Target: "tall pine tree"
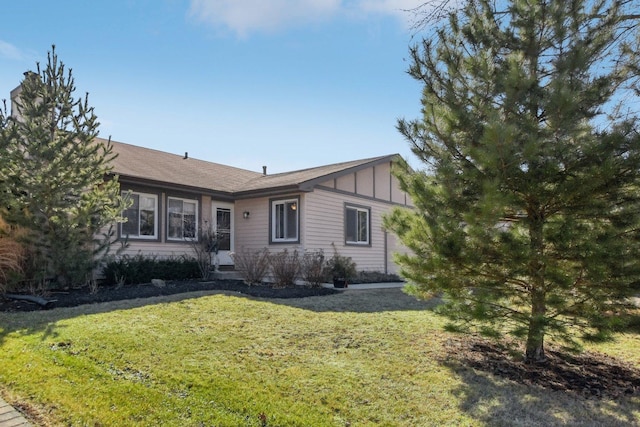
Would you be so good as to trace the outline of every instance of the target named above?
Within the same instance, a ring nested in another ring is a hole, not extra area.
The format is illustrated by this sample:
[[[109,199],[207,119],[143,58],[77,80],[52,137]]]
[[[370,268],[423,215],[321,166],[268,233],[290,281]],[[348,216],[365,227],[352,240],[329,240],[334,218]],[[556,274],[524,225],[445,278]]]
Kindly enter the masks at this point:
[[[110,245],[110,233],[99,233],[119,219],[124,202],[121,198],[117,179],[107,179],[111,171],[110,163],[114,156],[111,145],[97,140],[99,124],[93,108],[88,105],[88,95],[81,99],[73,98],[75,88],[71,70],[58,60],[54,47],[49,54],[46,68],[26,72],[11,116],[0,110],[0,199],[1,215],[8,223],[19,225],[26,234],[25,242],[30,252],[29,277],[39,283],[53,278],[61,283],[75,285],[84,283]]]
[[[478,332],[497,338],[509,334],[524,343],[527,362],[544,362],[545,336],[579,349],[581,339],[600,340],[610,338],[618,315],[628,309],[627,297],[638,290],[640,275],[640,141],[637,118],[613,114],[639,101],[630,86],[638,76],[634,70],[638,17],[628,13],[629,0],[515,0],[500,2],[477,0],[467,2],[435,35],[412,48],[409,74],[423,84],[422,118],[412,121],[400,120],[397,126],[425,167],[417,172],[404,165],[397,169],[400,182],[416,203],[415,211],[396,210],[385,222],[413,252],[397,257],[402,273],[413,285],[413,293],[424,296],[442,293],[445,301],[441,311],[449,317],[451,329]],[[496,11],[496,3],[505,7]]]

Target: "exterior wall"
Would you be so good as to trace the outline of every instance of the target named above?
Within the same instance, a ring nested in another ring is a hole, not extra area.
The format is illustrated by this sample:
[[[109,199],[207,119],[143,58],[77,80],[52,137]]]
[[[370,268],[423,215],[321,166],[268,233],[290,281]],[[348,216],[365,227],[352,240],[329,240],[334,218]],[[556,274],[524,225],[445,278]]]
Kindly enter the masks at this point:
[[[390,175],[390,164],[383,164],[327,181],[317,186],[313,192],[287,195],[278,198],[300,197],[300,242],[293,244],[278,244],[270,243],[269,220],[271,198],[267,197],[240,200],[236,201],[236,227],[235,231],[236,243],[236,250],[268,248],[272,252],[284,250],[314,251],[323,250],[326,256],[332,256],[335,247],[341,255],[352,257],[360,270],[396,273],[398,268],[393,261],[393,253],[404,249],[396,242],[395,236],[385,231],[382,226],[382,216],[396,206],[407,206],[409,202],[408,198],[397,186],[397,180]],[[345,244],[345,203],[370,209],[370,245]],[[249,212],[249,219],[243,219],[243,212]]]
[[[323,250],[327,257],[332,256],[335,247],[341,255],[352,257],[360,270],[397,273],[397,267],[393,261],[393,252],[405,251],[393,235],[382,228],[382,216],[396,206],[411,206],[411,200],[399,189],[397,179],[391,175],[391,163],[365,169],[326,181],[308,193],[293,193],[277,197],[276,199],[299,198],[299,242],[289,243],[270,243],[270,206],[274,197],[263,197],[235,200],[233,208],[233,246],[235,251],[267,249],[273,252],[287,250],[310,251]],[[129,187],[123,183],[123,189],[158,194],[159,204],[159,235],[157,240],[129,240],[129,246],[124,253],[131,255],[140,253],[162,258],[193,254],[193,249],[189,243],[166,241],[167,198],[172,196],[197,199],[199,206],[199,222],[212,221],[212,198],[205,195],[175,193],[141,186]],[[345,239],[345,203],[369,209],[370,213],[370,233],[368,245],[346,244]]]
[[[382,216],[394,206],[390,203],[354,195],[350,196],[327,190],[317,190],[307,196],[306,202],[307,220],[305,250],[323,250],[326,256],[331,256],[335,248],[341,255],[351,257],[357,265],[357,270],[397,273],[397,268],[392,259],[392,252],[399,250],[394,239],[390,239],[391,235],[384,230],[382,224]],[[370,245],[364,245],[346,244],[345,239],[345,204],[352,204],[370,209]]]
[[[240,200],[236,201],[235,206],[235,245],[236,251],[261,249],[268,246],[269,210],[269,198],[263,198]],[[249,216],[246,220],[243,216],[243,212],[248,212]]]
[[[285,199],[293,197],[300,197],[299,231],[300,243],[270,243],[270,205],[272,198],[266,197],[239,200],[235,202],[235,247],[238,252],[244,249],[249,249],[253,250],[267,248],[273,252],[281,251],[285,249],[292,250],[303,250],[306,233],[305,226],[307,222],[306,215],[306,194],[295,193],[290,195],[278,196],[277,199]],[[244,212],[249,212],[249,216],[246,220],[243,215]]]

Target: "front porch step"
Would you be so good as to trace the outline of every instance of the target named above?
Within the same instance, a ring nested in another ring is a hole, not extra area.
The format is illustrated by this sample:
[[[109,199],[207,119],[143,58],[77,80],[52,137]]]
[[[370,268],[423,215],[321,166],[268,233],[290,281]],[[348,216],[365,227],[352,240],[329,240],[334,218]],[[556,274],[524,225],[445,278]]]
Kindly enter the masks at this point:
[[[209,273],[209,278],[213,280],[243,280],[242,277],[238,271],[232,270],[224,271],[226,270],[219,270],[217,271],[213,271]]]

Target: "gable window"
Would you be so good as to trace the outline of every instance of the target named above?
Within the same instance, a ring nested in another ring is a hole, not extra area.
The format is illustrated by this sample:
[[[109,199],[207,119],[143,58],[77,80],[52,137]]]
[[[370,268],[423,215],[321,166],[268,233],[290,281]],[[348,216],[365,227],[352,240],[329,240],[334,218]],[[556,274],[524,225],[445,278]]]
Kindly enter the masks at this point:
[[[129,193],[132,204],[129,208],[123,211],[122,216],[127,220],[120,224],[120,234],[124,237],[140,239],[156,239],[158,236],[157,229],[158,199],[157,195],[140,193]],[[124,197],[128,192],[123,192]]]
[[[299,238],[299,201],[296,197],[295,199],[275,200],[271,201],[271,242],[297,242]]]
[[[345,240],[347,244],[355,244],[368,245],[370,242],[370,208],[345,205]]]
[[[197,237],[198,227],[197,209],[198,205],[196,200],[173,198],[169,197],[167,204],[167,215],[168,225],[167,238],[170,240],[180,240],[193,239]]]

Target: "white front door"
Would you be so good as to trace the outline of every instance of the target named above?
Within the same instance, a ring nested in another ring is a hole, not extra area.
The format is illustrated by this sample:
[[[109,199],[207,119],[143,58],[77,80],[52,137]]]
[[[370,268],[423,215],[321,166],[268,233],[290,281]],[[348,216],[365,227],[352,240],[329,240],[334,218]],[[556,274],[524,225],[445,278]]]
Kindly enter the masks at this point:
[[[212,223],[218,239],[218,261],[219,265],[233,265],[234,263],[230,255],[234,248],[233,229],[234,225],[233,204],[224,202],[212,201]]]

